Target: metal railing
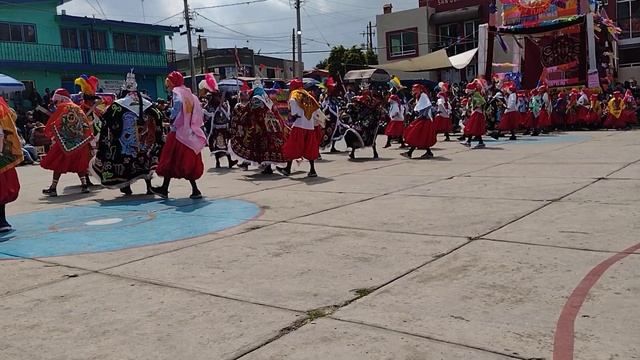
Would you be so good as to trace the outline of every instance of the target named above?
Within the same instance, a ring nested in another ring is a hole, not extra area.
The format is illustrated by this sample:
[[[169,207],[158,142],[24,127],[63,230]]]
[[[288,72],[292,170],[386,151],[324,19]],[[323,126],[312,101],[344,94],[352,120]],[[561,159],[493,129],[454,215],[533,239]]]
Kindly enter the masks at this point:
[[[155,53],[127,52],[116,51],[112,49],[106,50],[80,49],[65,48],[57,45],[52,45],[12,42],[0,42],[0,62],[41,63],[72,64],[95,65],[115,65],[138,66],[164,68],[168,67],[167,56],[166,52]]]

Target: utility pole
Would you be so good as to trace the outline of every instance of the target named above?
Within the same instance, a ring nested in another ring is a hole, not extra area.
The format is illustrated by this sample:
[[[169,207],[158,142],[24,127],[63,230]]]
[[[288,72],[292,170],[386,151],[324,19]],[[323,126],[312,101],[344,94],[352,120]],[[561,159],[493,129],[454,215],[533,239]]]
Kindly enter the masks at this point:
[[[193,51],[191,34],[192,30],[191,25],[191,17],[188,2],[188,0],[184,0],[184,14],[186,25],[186,31],[188,47],[190,65],[191,87],[192,92],[196,93],[197,85],[195,79],[195,64]]]
[[[372,24],[373,23],[369,22],[368,27],[368,39],[369,45],[368,49],[372,51],[373,51],[373,33]]]
[[[293,76],[291,77],[295,77],[297,69],[296,62],[296,30],[294,27],[292,30],[292,57],[293,63],[292,61],[293,72],[292,70]]]
[[[296,13],[297,19],[297,35],[298,49],[297,47],[298,55],[298,62],[296,67],[297,71],[296,74],[301,80],[303,75],[303,71],[302,46],[302,40],[301,17],[301,0],[294,0],[296,1],[295,5],[297,14]]]
[[[198,35],[198,55],[200,60],[201,70],[201,74],[205,74],[205,70],[206,66],[205,62],[206,60],[204,52],[205,52],[202,47],[202,36],[200,35]]]

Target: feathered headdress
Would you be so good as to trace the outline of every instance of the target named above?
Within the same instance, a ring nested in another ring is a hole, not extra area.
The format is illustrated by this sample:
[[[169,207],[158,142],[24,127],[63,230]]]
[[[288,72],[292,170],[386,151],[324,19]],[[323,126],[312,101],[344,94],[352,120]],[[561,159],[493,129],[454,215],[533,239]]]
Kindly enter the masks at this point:
[[[135,75],[133,71],[133,69],[131,69],[131,70],[127,75],[122,87],[122,90],[131,91],[129,92],[137,91],[137,84]]]
[[[219,88],[216,80],[214,75],[210,73],[206,73],[204,81],[203,79],[199,84],[199,89],[201,90],[205,90],[211,93],[218,92]]]
[[[94,76],[88,76],[84,74],[77,78],[74,82],[74,84],[80,87],[83,94],[88,95],[94,96],[96,94],[99,84],[99,79]]]

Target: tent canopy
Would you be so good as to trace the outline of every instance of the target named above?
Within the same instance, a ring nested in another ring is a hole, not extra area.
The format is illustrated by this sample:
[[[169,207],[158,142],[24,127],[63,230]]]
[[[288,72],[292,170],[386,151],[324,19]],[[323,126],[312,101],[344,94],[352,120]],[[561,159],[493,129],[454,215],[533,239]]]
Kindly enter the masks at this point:
[[[394,71],[415,72],[419,72],[449,68],[462,69],[469,65],[479,49],[476,48],[460,54],[449,57],[445,48],[420,57],[379,65],[374,66],[375,68]]]
[[[13,78],[3,74],[0,74],[0,92],[17,92],[25,90],[25,87],[23,83]]]
[[[383,82],[385,83],[391,80],[390,76],[385,70],[377,68],[372,69],[360,70],[353,70],[346,73],[343,79],[348,82],[360,81],[365,80],[373,82]]]

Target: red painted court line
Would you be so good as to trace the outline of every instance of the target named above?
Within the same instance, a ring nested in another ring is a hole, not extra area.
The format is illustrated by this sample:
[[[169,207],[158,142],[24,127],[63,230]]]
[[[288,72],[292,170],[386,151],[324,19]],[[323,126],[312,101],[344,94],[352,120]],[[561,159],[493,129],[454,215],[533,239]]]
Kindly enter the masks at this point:
[[[640,249],[640,243],[639,243],[607,259],[599,264],[588,273],[574,290],[565,304],[558,320],[554,340],[553,360],[574,360],[574,340],[575,336],[574,331],[575,320],[590,290],[610,267]]]

